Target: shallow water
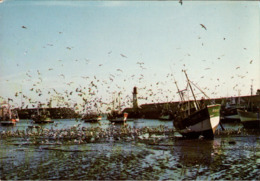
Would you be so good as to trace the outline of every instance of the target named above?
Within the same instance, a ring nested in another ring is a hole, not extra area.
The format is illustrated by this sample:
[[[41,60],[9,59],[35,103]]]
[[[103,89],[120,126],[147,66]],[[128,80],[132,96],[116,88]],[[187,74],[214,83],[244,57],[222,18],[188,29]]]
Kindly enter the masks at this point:
[[[10,179],[14,180],[19,179],[25,180],[32,179],[51,179],[68,180],[91,179],[106,180],[110,179],[115,180],[140,180],[191,179],[206,180],[219,179],[246,180],[259,180],[260,158],[259,132],[239,131],[243,127],[239,124],[224,124],[225,132],[218,130],[214,140],[208,140],[198,139],[194,140],[182,139],[178,133],[168,131],[173,128],[172,122],[168,121],[138,119],[128,122],[129,128],[143,128],[145,127],[156,128],[161,125],[166,128],[166,132],[144,134],[134,138],[129,135],[125,137],[116,137],[110,136],[81,143],[75,142],[69,142],[46,140],[40,143],[35,144],[35,137],[14,137],[10,136],[1,138],[0,153],[0,173],[1,179]],[[86,123],[78,121],[73,120],[55,120],[54,124],[43,125],[44,128],[59,130],[64,129],[68,129],[74,126],[81,128],[99,127],[103,129],[118,128],[123,125],[111,125],[107,120],[103,120],[99,123]],[[0,132],[6,131],[26,130],[30,124],[28,120],[22,120],[14,127],[0,127]]]

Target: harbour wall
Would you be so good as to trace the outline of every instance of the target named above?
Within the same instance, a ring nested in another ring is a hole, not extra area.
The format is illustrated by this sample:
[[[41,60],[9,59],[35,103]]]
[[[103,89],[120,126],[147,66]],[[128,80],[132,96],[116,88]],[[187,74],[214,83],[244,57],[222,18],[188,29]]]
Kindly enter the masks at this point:
[[[161,115],[164,110],[168,110],[172,112],[175,112],[177,107],[180,102],[176,100],[176,102],[153,103],[154,104],[144,104],[140,105],[136,112],[133,108],[127,108],[123,110],[123,112],[127,112],[129,118],[141,118],[154,119],[158,119]],[[213,104],[221,104],[222,106],[221,110],[225,109],[226,105],[229,104],[241,105],[242,106],[248,107],[250,103],[255,106],[260,108],[260,95],[255,95],[251,96],[246,96],[232,97],[228,97],[209,99],[205,99],[204,101],[206,105]],[[194,101],[190,101],[191,105]],[[196,101],[200,101],[202,100],[198,100]]]
[[[173,112],[175,112],[177,107],[180,102],[176,101],[177,102],[168,102],[158,103],[144,104],[140,105],[137,109],[129,108],[125,108],[122,112],[127,112],[129,118],[139,118],[154,119],[158,119],[161,115],[164,110],[169,110]],[[250,101],[253,105],[260,107],[260,95],[255,95],[251,96],[229,97],[210,99],[205,99],[205,104],[211,104],[213,103],[222,105],[222,109],[225,109],[225,107],[228,103],[231,104],[244,105],[245,107],[249,106]],[[80,118],[81,115],[75,112],[75,110],[68,108],[62,107],[64,108],[58,107],[60,108],[44,108],[45,110],[50,112],[50,117],[53,119],[63,119]],[[16,109],[18,113],[20,119],[31,119],[32,115],[37,113],[37,108],[31,108],[27,109]],[[191,105],[193,101],[191,101]],[[40,108],[40,112],[42,108]],[[197,100],[200,101],[202,100]]]

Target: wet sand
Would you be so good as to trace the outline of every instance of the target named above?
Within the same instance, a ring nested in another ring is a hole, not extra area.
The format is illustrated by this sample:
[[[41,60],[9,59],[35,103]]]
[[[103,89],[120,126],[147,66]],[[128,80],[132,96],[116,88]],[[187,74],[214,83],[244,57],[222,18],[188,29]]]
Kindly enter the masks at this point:
[[[214,140],[207,140],[201,139],[191,140],[181,138],[179,134],[173,131],[172,122],[163,122],[156,120],[152,120],[148,123],[144,120],[139,120],[131,122],[125,128],[121,125],[111,125],[105,120],[101,121],[101,124],[89,124],[72,120],[64,121],[55,126],[53,125],[45,125],[45,131],[53,129],[57,132],[62,129],[67,130],[80,130],[76,133],[81,133],[82,127],[87,129],[83,131],[89,133],[89,129],[107,131],[104,137],[94,135],[95,139],[83,139],[80,143],[78,137],[73,137],[73,139],[52,139],[41,136],[30,135],[16,136],[8,136],[7,132],[12,133],[18,130],[26,130],[28,126],[27,120],[21,120],[20,124],[13,128],[1,128],[0,163],[0,171],[1,179],[5,180],[10,179],[15,180],[20,179],[24,180],[33,179],[48,179],[71,180],[87,179],[102,180],[165,180],[196,179],[200,180],[217,179],[248,180],[259,180],[260,158],[259,131],[249,131],[245,130],[238,124],[223,124],[227,131],[222,131],[218,129]],[[74,123],[81,124],[75,128]],[[34,129],[32,132],[36,134],[38,130]],[[126,134],[118,134],[123,131]]]

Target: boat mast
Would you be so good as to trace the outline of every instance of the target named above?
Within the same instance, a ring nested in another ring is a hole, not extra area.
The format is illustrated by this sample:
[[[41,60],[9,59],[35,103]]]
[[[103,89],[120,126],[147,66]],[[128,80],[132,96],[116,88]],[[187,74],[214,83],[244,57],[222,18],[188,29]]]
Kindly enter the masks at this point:
[[[22,88],[22,84],[21,87],[21,111],[23,106],[22,101],[23,97]]]
[[[113,94],[112,109],[114,112],[115,109],[115,95]]]
[[[195,84],[191,81],[190,81],[195,87],[201,91],[204,95],[205,96],[209,99],[210,99],[210,97],[206,95],[206,93],[202,90]]]
[[[190,81],[185,70],[182,71],[185,73],[186,78],[188,82],[188,84],[191,90],[193,97],[194,98],[197,109],[197,110],[201,108],[200,107],[197,101],[194,93],[191,86]]]
[[[118,99],[119,109],[119,113],[121,113],[121,109],[120,100],[120,92],[118,93],[118,97],[119,101]]]
[[[253,94],[253,79],[250,80],[252,81],[251,88],[251,97]]]
[[[177,92],[180,96],[182,102],[184,102],[184,100],[183,96],[182,91],[180,91],[178,87],[177,82],[174,77],[174,82],[176,86],[178,92]]]

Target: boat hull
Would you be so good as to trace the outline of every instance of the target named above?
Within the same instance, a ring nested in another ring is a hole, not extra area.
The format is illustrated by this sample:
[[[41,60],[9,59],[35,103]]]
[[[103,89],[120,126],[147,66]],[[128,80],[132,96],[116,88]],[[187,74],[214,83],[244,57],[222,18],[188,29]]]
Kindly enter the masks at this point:
[[[252,112],[248,112],[240,110],[238,110],[238,113],[240,117],[241,121],[241,122],[245,128],[252,129],[260,129],[260,113],[258,112],[256,113]]]
[[[168,120],[173,120],[173,118],[169,115],[166,115],[159,117],[159,120],[165,121]]]
[[[114,117],[108,118],[109,121],[113,123],[125,123],[127,121],[128,113],[124,113],[123,116],[118,117]]]
[[[201,135],[208,139],[213,139],[214,137],[215,131],[219,125],[220,119],[219,113],[220,109],[220,105],[212,105],[198,111],[197,111],[184,119],[175,119],[174,121],[174,125],[178,132],[184,136],[184,137],[193,138],[197,138]],[[177,123],[179,122],[180,124]]]
[[[92,118],[86,119],[88,118],[86,118],[81,119],[85,121],[83,122],[97,122],[101,120],[102,119],[101,115],[100,117]]]
[[[206,138],[213,139],[214,137],[215,131],[217,128],[219,124],[219,117],[215,117],[211,119],[207,119],[200,122],[194,125],[192,125],[184,129],[180,130],[179,129],[179,133],[183,135],[185,137],[193,138],[197,138],[201,135],[205,137]]]
[[[54,121],[49,118],[44,118],[46,119],[33,119],[33,123],[40,124],[50,123],[54,123]]]
[[[16,125],[16,120],[14,119],[11,120],[1,121],[1,125],[4,126],[12,126]]]

